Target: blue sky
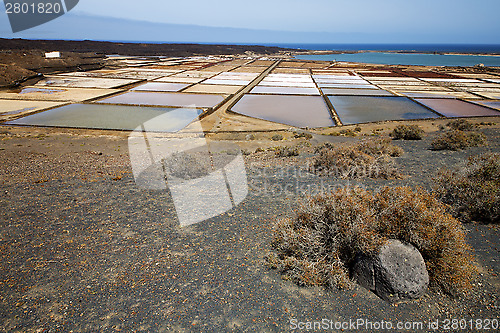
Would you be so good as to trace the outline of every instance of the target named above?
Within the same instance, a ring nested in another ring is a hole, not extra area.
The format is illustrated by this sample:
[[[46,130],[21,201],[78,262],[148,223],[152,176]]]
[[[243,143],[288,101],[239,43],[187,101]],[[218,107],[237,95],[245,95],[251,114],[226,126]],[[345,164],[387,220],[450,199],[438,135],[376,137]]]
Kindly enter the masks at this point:
[[[274,30],[297,31],[354,32],[363,33],[369,31],[389,32],[396,29],[410,32],[451,31],[456,29],[458,31],[471,30],[488,34],[497,38],[500,30],[498,15],[500,11],[500,0],[324,0],[254,0],[250,1],[216,0],[165,1],[155,0],[128,1],[120,0],[81,0],[75,10],[100,15],[167,23],[192,24],[222,27],[254,28]]]
[[[111,17],[124,20],[134,20],[161,23],[266,30],[275,30],[287,32],[322,32],[320,40],[328,43],[337,42],[392,43],[483,43],[500,44],[500,21],[497,16],[500,11],[500,0],[307,0],[257,0],[247,1],[223,0],[199,0],[177,1],[144,0],[138,1],[116,0],[80,0],[72,15]],[[18,36],[9,35],[5,28],[5,24],[0,25],[0,32],[6,37],[28,37],[32,35],[43,38],[44,31],[48,38],[54,38],[56,26],[49,24]],[[118,40],[123,39],[117,30],[116,39],[110,32],[117,27],[111,24],[104,38]],[[158,37],[154,33],[144,36],[143,40],[156,40],[162,32],[159,25]],[[84,32],[74,30],[75,38],[84,37]],[[89,33],[88,39],[100,39],[93,34]],[[265,33],[261,33],[263,42],[267,42]],[[217,41],[228,37],[214,36]],[[123,24],[120,30],[127,29],[128,24]],[[198,41],[194,32],[191,40]],[[71,30],[78,27],[67,27]],[[309,39],[304,35],[302,39]]]

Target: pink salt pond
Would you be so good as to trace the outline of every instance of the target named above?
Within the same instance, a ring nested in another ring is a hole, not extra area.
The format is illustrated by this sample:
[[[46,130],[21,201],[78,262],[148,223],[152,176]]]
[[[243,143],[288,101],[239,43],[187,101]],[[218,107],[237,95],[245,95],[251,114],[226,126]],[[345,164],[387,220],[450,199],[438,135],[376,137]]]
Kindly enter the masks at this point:
[[[420,103],[426,106],[447,117],[465,117],[488,116],[500,116],[500,112],[494,110],[486,107],[459,100],[447,99],[415,99]]]

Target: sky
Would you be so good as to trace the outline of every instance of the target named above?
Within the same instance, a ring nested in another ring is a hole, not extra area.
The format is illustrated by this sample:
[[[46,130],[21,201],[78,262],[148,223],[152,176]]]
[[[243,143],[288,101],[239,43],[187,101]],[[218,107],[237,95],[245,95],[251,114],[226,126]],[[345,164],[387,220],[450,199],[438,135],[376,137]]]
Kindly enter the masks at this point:
[[[416,31],[430,32],[435,31],[469,30],[486,33],[498,38],[500,27],[498,16],[500,9],[500,0],[327,0],[254,0],[250,1],[216,0],[165,1],[155,0],[128,1],[120,0],[80,0],[75,11],[122,18],[127,18],[154,22],[188,24],[223,27],[254,28],[273,30],[326,32],[355,32],[362,33],[372,30],[383,32],[402,29],[409,32]]]
[[[343,43],[350,39],[354,42],[393,43],[483,43],[500,44],[500,21],[498,17],[500,6],[500,0],[310,0],[257,0],[247,1],[223,0],[199,0],[179,1],[143,0],[139,1],[117,0],[81,0],[71,14],[82,17],[112,17],[123,21],[130,20],[158,23],[246,29],[268,30],[287,32],[303,32],[322,33],[321,38],[326,43],[338,42]],[[50,26],[46,29],[36,28],[30,33],[39,35],[46,31],[50,34]],[[11,38],[13,34],[7,32],[4,24],[0,26],[0,32],[6,37]],[[267,42],[265,34],[261,32],[263,41]],[[146,35],[143,40],[154,40],[157,36],[148,39]],[[122,24],[122,30],[127,28],[128,24]],[[196,39],[197,34],[193,33],[192,40]],[[96,39],[93,35],[89,34],[89,39]],[[224,37],[214,35],[215,40]],[[4,12],[1,20],[7,19]],[[308,39],[307,34],[300,38]],[[110,38],[109,31],[105,38]],[[109,29],[115,29],[111,24]],[[20,37],[27,36],[21,33]]]

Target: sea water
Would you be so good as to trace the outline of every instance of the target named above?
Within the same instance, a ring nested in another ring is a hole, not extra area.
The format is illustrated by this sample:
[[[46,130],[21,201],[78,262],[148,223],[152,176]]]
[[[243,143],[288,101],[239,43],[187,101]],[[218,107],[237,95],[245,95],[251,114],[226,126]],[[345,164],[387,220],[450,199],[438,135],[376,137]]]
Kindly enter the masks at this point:
[[[306,55],[296,56],[297,59],[306,60],[335,61],[392,65],[408,65],[431,66],[474,66],[480,64],[490,67],[500,66],[500,56],[461,55],[441,54],[406,53],[371,52],[350,53],[337,54],[317,55]]]

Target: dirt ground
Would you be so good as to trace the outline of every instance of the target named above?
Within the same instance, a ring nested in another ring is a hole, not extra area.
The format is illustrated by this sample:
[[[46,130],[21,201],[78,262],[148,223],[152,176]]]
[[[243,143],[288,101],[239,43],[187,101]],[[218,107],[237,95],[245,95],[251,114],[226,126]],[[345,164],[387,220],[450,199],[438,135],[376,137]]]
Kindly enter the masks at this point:
[[[345,180],[318,177],[304,171],[315,145],[327,141],[336,144],[347,144],[362,138],[314,134],[312,139],[294,139],[292,133],[281,132],[286,139],[279,141],[268,140],[271,133],[256,133],[256,138],[216,135],[209,138],[239,144],[246,151],[245,162],[250,193],[242,203],[226,213],[189,227],[180,228],[170,191],[141,190],[135,183],[131,169],[126,132],[12,127],[2,126],[0,133],[0,207],[0,331],[9,332],[292,332],[292,319],[300,322],[328,320],[343,322],[363,318],[370,321],[421,322],[424,328],[408,331],[428,331],[429,322],[450,319],[499,319],[500,293],[499,225],[467,224],[468,240],[475,250],[480,274],[470,294],[455,298],[432,291],[420,300],[392,306],[361,287],[345,291],[298,287],[265,266],[264,257],[270,248],[270,227],[276,219],[290,214],[300,199],[320,186],[330,188],[348,184]],[[384,185],[403,185],[431,187],[433,174],[440,168],[461,165],[469,156],[488,151],[500,152],[500,130],[498,125],[481,126],[489,141],[489,146],[454,152],[429,150],[430,141],[439,133],[436,124],[427,123],[427,132],[423,141],[394,141],[406,151],[396,162],[404,177],[392,180],[364,180],[356,183],[374,190]],[[302,148],[299,157],[277,158],[272,151],[250,153],[254,148],[298,144]],[[360,133],[372,135],[374,129],[366,125]],[[357,331],[370,332],[362,327]]]

